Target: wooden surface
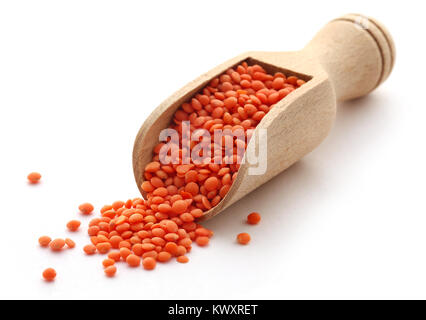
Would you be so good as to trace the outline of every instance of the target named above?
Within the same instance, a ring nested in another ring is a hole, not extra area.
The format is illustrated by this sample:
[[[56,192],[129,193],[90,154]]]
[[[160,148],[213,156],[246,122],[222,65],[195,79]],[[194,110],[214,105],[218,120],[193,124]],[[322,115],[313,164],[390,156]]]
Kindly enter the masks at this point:
[[[207,212],[200,220],[211,218],[278,174],[296,162],[320,144],[329,132],[335,119],[336,101],[356,98],[368,94],[389,77],[395,61],[395,49],[391,36],[381,24],[374,20],[351,14],[334,20],[326,25],[303,50],[295,52],[249,52],[236,57],[202,75],[172,95],[156,108],[142,126],[136,138],[133,153],[133,165],[136,182],[143,196],[147,196],[141,189],[145,164],[151,161],[153,147],[157,144],[160,131],[168,126],[176,110],[209,82],[213,78],[223,73],[229,68],[243,61],[260,64],[269,72],[281,71],[288,75],[295,74],[308,82],[280,101],[261,121],[255,130],[266,129],[268,137],[268,164],[266,173],[262,175],[248,175],[249,164],[245,161],[240,167],[237,178],[226,196],[218,205]],[[253,139],[250,144],[258,142]]]

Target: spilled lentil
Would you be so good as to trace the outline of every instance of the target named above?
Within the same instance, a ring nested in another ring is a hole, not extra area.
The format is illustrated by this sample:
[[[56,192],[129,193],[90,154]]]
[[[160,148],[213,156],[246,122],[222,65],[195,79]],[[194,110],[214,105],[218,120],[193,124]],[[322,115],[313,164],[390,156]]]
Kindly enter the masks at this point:
[[[180,147],[178,164],[163,164],[160,158],[160,150],[166,144],[160,143],[155,146],[151,162],[146,165],[143,175],[144,181],[140,187],[146,194],[146,199],[138,198],[115,202],[110,205],[105,205],[100,211],[101,216],[91,219],[87,232],[91,243],[82,248],[87,255],[104,254],[109,258],[103,260],[104,271],[107,277],[114,277],[117,270],[115,263],[125,261],[131,267],[141,266],[147,270],[153,270],[157,264],[167,262],[174,258],[181,263],[189,262],[187,255],[191,250],[194,242],[200,246],[207,246],[214,233],[196,222],[204,213],[217,205],[226,196],[237,176],[240,160],[237,150],[241,146],[245,149],[251,136],[250,129],[254,129],[277,102],[305,83],[303,80],[277,72],[269,75],[261,65],[249,65],[246,61],[211,80],[209,84],[188,101],[182,104],[175,113],[169,128],[182,133],[182,123],[188,121],[192,132],[198,129],[203,129],[213,133],[216,129],[231,132],[242,130],[245,135],[245,142],[234,138],[232,161],[223,152],[210,154],[210,163],[183,163],[182,159],[187,151]],[[60,250],[67,244],[70,248],[74,245],[68,240],[57,239],[52,241],[47,237],[42,237],[39,241],[41,246],[49,246],[54,250]],[[78,206],[83,215],[91,215],[95,207],[88,202]],[[256,224],[260,222],[260,215],[253,213],[247,217],[247,223]],[[245,233],[237,235],[237,241],[242,244],[247,244],[251,237]],[[77,231],[80,225],[78,221],[74,220],[67,224],[69,231]],[[197,146],[197,142],[191,141],[189,145],[191,151]],[[183,145],[183,139],[181,135],[179,143]],[[211,145],[215,144],[213,135]]]

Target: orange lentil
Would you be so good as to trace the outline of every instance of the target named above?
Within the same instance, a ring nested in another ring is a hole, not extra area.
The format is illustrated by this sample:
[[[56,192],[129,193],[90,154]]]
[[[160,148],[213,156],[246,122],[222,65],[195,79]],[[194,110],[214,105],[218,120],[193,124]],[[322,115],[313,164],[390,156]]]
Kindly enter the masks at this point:
[[[51,238],[47,236],[43,236],[38,239],[40,246],[45,247],[49,246],[50,242],[51,242]]]
[[[187,252],[187,250],[183,245],[179,245],[177,248],[176,253],[175,255],[177,256],[181,256],[186,254]]]
[[[55,239],[51,241],[49,245],[52,251],[58,251],[62,250],[62,249],[65,245],[65,240],[61,239]]]
[[[127,241],[121,241],[119,244],[118,248],[125,248],[129,249],[131,248],[131,244]]]
[[[101,219],[99,218],[96,218],[92,219],[89,223],[89,227],[96,226],[100,223],[98,222],[101,222]]]
[[[171,233],[174,233],[178,231],[178,226],[174,221],[170,221],[170,220],[166,222],[165,227],[166,230]],[[164,237],[164,234],[163,235]]]
[[[125,202],[121,201],[115,201],[112,205],[113,209],[116,211],[124,206],[125,206]]]
[[[126,260],[128,256],[133,252],[128,248],[123,247],[122,249],[121,247],[119,252],[123,260]]]
[[[154,258],[150,257],[147,257],[143,259],[142,263],[145,270],[153,270],[155,268],[156,264],[156,260]]]
[[[142,249],[146,251],[154,250],[155,249],[155,245],[151,243],[143,243],[142,245]]]
[[[152,236],[162,238],[166,233],[166,231],[160,228],[156,228],[152,230]],[[174,230],[175,229],[171,230],[173,232]],[[176,230],[177,231],[179,229],[176,229]],[[169,221],[172,222],[174,221]],[[175,226],[177,227],[177,225]],[[169,232],[169,229],[168,230]]]
[[[155,238],[151,238],[153,239],[151,240],[153,244],[159,246],[163,246],[166,242],[166,240],[160,237],[153,237]]]
[[[151,192],[155,189],[153,185],[148,181],[144,181],[141,186],[144,191],[147,192]]]
[[[134,254],[131,254],[127,256],[126,260],[127,264],[131,267],[136,267],[140,265],[141,261],[140,257]]]
[[[96,253],[96,247],[92,244],[90,244],[83,247],[84,252],[88,255],[92,255]]]
[[[121,255],[119,251],[113,251],[108,254],[108,258],[114,260],[115,262],[119,262],[121,259]]]
[[[172,206],[172,211],[177,214],[184,213],[187,209],[187,203],[183,200],[178,200],[174,202]]]
[[[40,181],[41,177],[41,174],[37,172],[31,172],[27,177],[27,178],[31,184],[36,184]]]
[[[159,253],[157,259],[160,262],[166,262],[170,260],[172,256],[169,252],[165,251],[163,251]]]
[[[211,177],[207,179],[206,179],[204,183],[204,187],[205,187],[207,191],[212,191],[217,189],[219,185],[219,180],[215,177]]]
[[[176,255],[178,251],[178,247],[176,243],[172,242],[168,242],[164,247],[164,250],[168,252],[173,255]]]
[[[85,215],[88,215],[92,213],[94,209],[93,205],[89,203],[84,203],[79,206],[79,208],[80,212]]]
[[[67,227],[70,231],[74,232],[77,231],[81,224],[81,222],[77,220],[72,220],[67,223]]]
[[[291,76],[287,78],[286,82],[293,85],[296,85],[298,80],[300,80],[295,76]]]
[[[179,216],[182,221],[185,222],[190,222],[194,221],[194,217],[189,213],[184,213]]]
[[[237,239],[238,243],[245,245],[249,243],[251,239],[250,235],[247,233],[241,233],[237,235]]]
[[[119,244],[123,241],[122,237],[118,236],[119,235],[115,235],[110,237],[109,241],[111,244],[112,248],[118,249],[119,248]]]
[[[102,264],[105,268],[111,266],[115,264],[115,260],[108,258],[109,259],[104,259],[102,263]]]
[[[102,214],[107,211],[112,209],[112,206],[110,205],[105,205],[107,206],[103,206],[100,211],[101,213]],[[83,206],[85,206],[88,204],[83,204]]]
[[[104,242],[102,243],[98,243],[96,246],[96,248],[100,254],[104,254],[108,253],[111,249],[112,247],[110,243],[108,242]]]
[[[56,271],[52,268],[48,268],[44,270],[42,274],[43,278],[47,281],[53,281],[56,277]]]
[[[97,244],[100,243],[109,242],[109,239],[105,235],[98,233],[97,240]]]
[[[70,249],[75,247],[76,244],[75,243],[72,239],[68,238],[66,238],[65,241],[65,243]]]
[[[98,243],[98,239],[97,236],[92,236],[91,235],[90,240],[93,245],[96,245]]]
[[[106,267],[104,270],[105,275],[109,277],[114,277],[116,273],[117,269],[114,265],[113,265]]]
[[[251,213],[247,216],[247,222],[250,224],[254,225],[259,223],[261,219],[261,217],[259,213],[255,212]]]
[[[205,236],[198,236],[195,241],[199,246],[204,246],[208,245],[209,241],[209,238]]]
[[[306,83],[304,80],[299,79],[298,81],[297,79],[297,85],[300,86],[301,86]]]
[[[157,259],[158,257],[158,253],[155,251],[149,251],[145,252],[142,256],[142,258],[150,257],[154,259]]]
[[[202,236],[209,237],[211,233],[211,231],[205,228],[201,227],[195,230],[195,234],[198,236]]]
[[[134,254],[140,256],[142,256],[144,252],[144,250],[142,246],[142,244],[137,243],[139,244],[134,244],[131,249]]]
[[[177,262],[181,263],[185,263],[189,262],[189,258],[187,256],[183,255],[179,256],[176,258]]]

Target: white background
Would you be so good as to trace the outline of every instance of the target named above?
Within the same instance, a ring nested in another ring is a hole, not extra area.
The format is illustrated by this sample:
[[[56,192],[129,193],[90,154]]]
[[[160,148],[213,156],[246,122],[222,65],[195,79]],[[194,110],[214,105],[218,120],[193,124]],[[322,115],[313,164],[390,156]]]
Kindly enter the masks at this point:
[[[421,34],[426,27],[420,1],[277,1],[58,1],[15,1],[0,2],[0,290],[0,298],[136,298],[140,299],[249,298],[426,298],[425,133],[426,110],[424,100],[425,45]],[[77,248],[56,254],[38,247],[37,238],[45,234],[55,237],[71,236],[64,228],[68,220],[80,217],[85,225],[90,219],[78,216],[77,205],[88,200],[98,208],[115,200],[139,196],[133,177],[131,162],[133,139],[144,120],[161,101],[192,79],[234,56],[249,50],[288,51],[302,48],[326,22],[351,11],[373,16],[384,23],[392,33],[397,47],[396,65],[390,78],[369,97],[339,104],[335,127],[322,145],[301,161],[206,224],[216,232],[208,248],[193,247],[187,266],[172,262],[149,272],[120,265],[116,277],[110,280],[103,275],[100,256],[88,257],[81,252],[88,239],[84,231],[72,236],[77,241]],[[242,223],[247,214],[256,210],[262,214],[262,223],[254,227]],[[59,272],[55,283],[45,283],[40,276],[45,267],[53,267]],[[39,186],[28,186],[25,176],[32,171],[42,172],[43,180]],[[235,243],[236,234],[244,231],[253,235],[251,244],[243,247]]]

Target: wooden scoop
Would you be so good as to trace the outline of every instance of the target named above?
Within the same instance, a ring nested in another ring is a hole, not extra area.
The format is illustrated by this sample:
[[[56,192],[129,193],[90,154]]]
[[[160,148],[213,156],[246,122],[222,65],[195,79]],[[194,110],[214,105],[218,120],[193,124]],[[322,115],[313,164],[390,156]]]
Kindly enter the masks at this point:
[[[237,177],[228,193],[219,204],[208,211],[200,220],[211,218],[278,174],[296,162],[320,144],[329,132],[335,119],[337,101],[352,99],[366,95],[379,86],[390,75],[395,59],[395,48],[392,38],[385,28],[376,20],[355,14],[349,14],[328,23],[303,50],[294,52],[247,52],[222,64],[191,82],[168,98],[152,112],[142,126],[136,138],[133,153],[133,164],[135,179],[142,195],[146,198],[146,193],[141,189],[145,165],[151,161],[153,147],[159,143],[158,138],[161,130],[168,127],[176,110],[185,102],[189,100],[213,78],[223,73],[228,69],[244,61],[250,64],[259,64],[269,73],[282,72],[288,76],[295,75],[307,82],[276,104],[257,126],[256,131],[267,128],[267,171],[262,175],[248,175],[249,162],[241,165]],[[248,147],[254,143],[258,144],[257,139],[251,139]]]

